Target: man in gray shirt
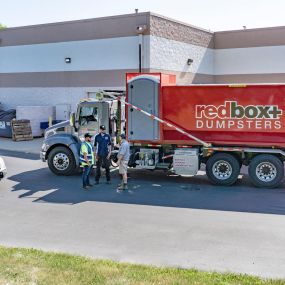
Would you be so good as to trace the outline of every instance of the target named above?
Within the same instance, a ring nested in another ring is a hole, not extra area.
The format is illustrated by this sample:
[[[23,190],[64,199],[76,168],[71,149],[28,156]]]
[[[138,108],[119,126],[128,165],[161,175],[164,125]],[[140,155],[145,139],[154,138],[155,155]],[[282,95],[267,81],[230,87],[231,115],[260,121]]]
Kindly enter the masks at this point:
[[[128,163],[130,156],[130,147],[129,143],[126,139],[125,133],[120,135],[121,139],[121,142],[118,154],[119,173],[122,175],[122,182],[120,186],[118,188],[119,191],[128,189],[127,182],[127,171]]]

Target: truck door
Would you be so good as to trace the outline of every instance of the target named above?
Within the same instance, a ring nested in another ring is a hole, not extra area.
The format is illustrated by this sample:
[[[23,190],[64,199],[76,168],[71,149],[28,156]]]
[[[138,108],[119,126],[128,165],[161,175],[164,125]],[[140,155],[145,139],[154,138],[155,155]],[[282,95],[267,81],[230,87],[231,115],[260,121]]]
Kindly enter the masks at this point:
[[[144,75],[136,77],[128,82],[128,101],[132,104],[153,115],[158,116],[159,114],[158,100],[159,90],[159,80],[153,76]],[[139,112],[129,107],[128,110],[128,138],[131,140],[154,140],[154,141],[159,139],[159,127],[158,122]]]
[[[100,102],[84,103],[79,106],[78,115],[79,130],[78,133],[79,137],[83,137],[85,133],[89,133],[94,136],[95,135],[99,132],[99,126],[101,125],[105,125],[106,127],[106,131],[108,134],[109,130],[109,104],[106,102]]]

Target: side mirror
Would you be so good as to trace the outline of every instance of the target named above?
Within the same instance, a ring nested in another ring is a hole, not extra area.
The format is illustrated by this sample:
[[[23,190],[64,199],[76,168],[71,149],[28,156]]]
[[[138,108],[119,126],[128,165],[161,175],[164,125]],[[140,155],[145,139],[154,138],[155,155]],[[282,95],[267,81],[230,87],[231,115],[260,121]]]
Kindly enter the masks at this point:
[[[70,118],[70,126],[74,128],[76,129],[74,130],[77,130],[76,121],[75,113],[71,113]]]
[[[75,113],[71,113],[70,116],[70,126],[74,127],[75,123]]]

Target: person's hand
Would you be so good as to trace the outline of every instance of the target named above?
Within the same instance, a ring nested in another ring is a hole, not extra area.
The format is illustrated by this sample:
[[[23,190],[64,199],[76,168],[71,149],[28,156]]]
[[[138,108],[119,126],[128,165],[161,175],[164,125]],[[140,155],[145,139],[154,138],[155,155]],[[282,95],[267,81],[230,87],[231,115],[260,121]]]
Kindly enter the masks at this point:
[[[97,154],[95,157],[96,163],[99,159],[98,155]]]

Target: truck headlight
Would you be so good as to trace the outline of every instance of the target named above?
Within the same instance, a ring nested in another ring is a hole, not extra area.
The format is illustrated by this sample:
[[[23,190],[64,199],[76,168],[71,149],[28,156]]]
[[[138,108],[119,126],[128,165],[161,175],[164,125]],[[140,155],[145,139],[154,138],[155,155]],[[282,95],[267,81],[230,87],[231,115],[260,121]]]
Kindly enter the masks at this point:
[[[46,152],[48,150],[49,146],[48,144],[44,143],[43,143],[42,147],[42,151]]]

